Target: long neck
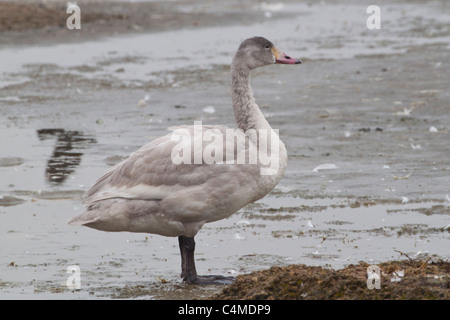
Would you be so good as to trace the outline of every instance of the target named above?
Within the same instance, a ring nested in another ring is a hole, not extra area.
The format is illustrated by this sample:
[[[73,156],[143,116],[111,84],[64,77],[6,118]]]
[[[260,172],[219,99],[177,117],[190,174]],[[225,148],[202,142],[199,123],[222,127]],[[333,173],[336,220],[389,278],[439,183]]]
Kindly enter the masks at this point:
[[[238,59],[235,57],[231,66],[232,86],[232,100],[237,126],[241,129],[245,131],[249,129],[269,129],[271,128],[255,101],[250,84],[250,70],[245,66],[239,63]]]

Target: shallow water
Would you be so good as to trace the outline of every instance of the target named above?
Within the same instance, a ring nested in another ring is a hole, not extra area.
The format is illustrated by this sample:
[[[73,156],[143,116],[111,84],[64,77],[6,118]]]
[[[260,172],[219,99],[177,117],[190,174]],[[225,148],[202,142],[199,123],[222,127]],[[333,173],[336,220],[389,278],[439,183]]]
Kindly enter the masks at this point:
[[[444,14],[447,4],[437,1],[426,6],[421,6],[414,4],[383,4],[382,29],[377,31],[367,29],[366,22],[368,16],[365,4],[330,4],[323,2],[316,4],[290,2],[273,6],[254,4],[253,10],[261,13],[261,20],[245,25],[218,26],[206,28],[193,28],[131,36],[121,36],[79,44],[59,44],[42,47],[37,46],[27,47],[4,46],[0,53],[0,69],[3,74],[1,86],[28,80],[21,71],[41,65],[47,65],[75,75],[80,74],[91,79],[108,78],[119,78],[125,85],[161,80],[160,73],[190,68],[208,68],[217,64],[229,64],[237,45],[246,38],[260,34],[270,39],[276,39],[279,47],[288,52],[298,53],[301,58],[316,59],[343,59],[367,55],[403,53],[411,46],[440,43],[449,44],[450,38],[448,34],[448,16]],[[127,72],[116,72],[123,68]]]
[[[178,124],[193,124],[194,120],[235,126],[230,106],[228,63],[241,39],[262,33],[288,54],[305,59],[301,66],[276,66],[255,71],[253,82],[256,99],[272,125],[279,130],[288,150],[290,160],[285,176],[272,194],[225,220],[206,225],[197,236],[197,268],[199,273],[235,275],[273,266],[301,263],[339,268],[360,261],[376,263],[401,257],[397,250],[413,256],[425,254],[449,258],[450,168],[448,142],[450,138],[448,45],[450,26],[445,13],[446,1],[437,1],[429,5],[397,3],[383,5],[382,31],[372,34],[365,27],[365,8],[355,3],[310,5],[290,3],[266,8],[255,5],[263,20],[245,25],[221,26],[122,36],[83,43],[25,47],[12,45],[0,49],[0,133],[0,298],[66,299],[105,298],[140,298],[167,299],[204,297],[217,291],[217,287],[191,288],[179,283],[180,261],[176,239],[144,234],[110,233],[67,226],[66,221],[82,210],[81,196],[106,170],[148,141],[166,132],[166,128]],[[67,268],[72,265],[80,266],[81,290],[67,289]]]
[[[202,273],[236,275],[269,267],[300,263],[338,268],[361,261],[375,264],[385,260],[398,258],[399,253],[394,250],[406,251],[414,258],[421,255],[434,254],[444,257],[448,255],[448,231],[441,225],[448,217],[448,206],[431,202],[406,205],[399,203],[379,204],[375,203],[359,204],[345,198],[325,199],[309,199],[270,196],[266,199],[244,209],[228,219],[205,226],[196,238],[197,269]],[[36,198],[23,204],[10,207],[7,213],[21,219],[9,219],[7,226],[1,225],[2,244],[7,241],[10,245],[2,247],[2,278],[1,284],[3,298],[134,298],[186,298],[186,293],[193,289],[181,284],[179,280],[179,269],[180,261],[176,239],[142,234],[118,233],[102,233],[86,228],[75,229],[66,225],[67,217],[79,211],[79,194],[68,192],[61,200]],[[66,282],[71,274],[67,272],[67,267],[78,264],[80,271],[81,289],[74,291],[67,289]],[[202,297],[219,288],[195,288],[197,294],[188,298]]]

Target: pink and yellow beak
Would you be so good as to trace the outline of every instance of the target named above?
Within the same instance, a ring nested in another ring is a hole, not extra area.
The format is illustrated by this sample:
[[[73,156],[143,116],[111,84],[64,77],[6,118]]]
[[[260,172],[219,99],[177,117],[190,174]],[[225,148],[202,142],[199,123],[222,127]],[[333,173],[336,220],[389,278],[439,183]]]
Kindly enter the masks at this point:
[[[280,51],[275,47],[272,47],[271,49],[275,57],[276,61],[275,63],[278,64],[300,64],[302,63],[301,60],[293,58]]]

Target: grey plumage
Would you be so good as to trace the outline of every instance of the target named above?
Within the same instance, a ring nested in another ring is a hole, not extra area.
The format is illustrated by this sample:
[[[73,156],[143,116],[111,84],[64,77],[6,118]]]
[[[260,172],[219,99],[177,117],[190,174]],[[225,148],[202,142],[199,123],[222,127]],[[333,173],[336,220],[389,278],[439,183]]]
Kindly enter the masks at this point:
[[[250,71],[255,68],[276,63],[278,52],[270,41],[260,36],[245,40],[239,47],[231,65],[232,85],[232,101],[237,125],[240,130],[233,131],[237,138],[245,140],[245,144],[240,147],[228,140],[203,143],[200,149],[193,148],[196,143],[195,139],[202,139],[202,135],[196,137],[195,126],[183,126],[170,128],[173,132],[152,141],[135,152],[104,175],[87,192],[83,203],[87,206],[87,210],[69,221],[70,225],[81,225],[105,231],[123,231],[152,233],[167,236],[179,236],[183,262],[183,279],[190,283],[198,281],[193,261],[186,263],[194,252],[182,247],[189,244],[192,248],[193,238],[205,223],[226,218],[246,205],[263,197],[274,188],[283,175],[287,162],[287,154],[284,145],[272,129],[255,102],[250,84]],[[261,175],[261,169],[268,164],[246,162],[242,164],[228,163],[226,155],[231,152],[235,160],[243,153],[247,160],[251,158],[251,148],[260,149],[260,136],[247,134],[249,130],[267,130],[267,136],[275,139],[279,165],[272,175]],[[173,139],[173,134],[180,131],[190,138],[184,141],[191,149],[191,163],[174,163],[172,153],[180,142]],[[223,149],[222,158],[211,165],[204,161],[193,163],[198,152],[203,155],[210,146]],[[228,128],[221,126],[203,125],[201,132],[211,130],[226,137]]]

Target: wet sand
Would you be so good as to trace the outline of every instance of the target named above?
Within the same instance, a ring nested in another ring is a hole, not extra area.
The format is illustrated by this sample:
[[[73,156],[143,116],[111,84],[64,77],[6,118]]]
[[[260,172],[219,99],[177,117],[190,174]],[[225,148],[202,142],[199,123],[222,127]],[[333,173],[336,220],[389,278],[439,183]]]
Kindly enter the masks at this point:
[[[198,273],[238,275],[274,267],[317,266],[317,273],[352,269],[405,258],[399,251],[428,264],[448,287],[448,269],[436,271],[430,264],[448,260],[450,197],[450,122],[448,44],[450,25],[441,14],[449,7],[444,0],[422,9],[417,2],[380,3],[389,17],[402,17],[386,21],[376,36],[363,27],[355,32],[355,20],[366,21],[365,7],[349,0],[343,4],[301,5],[291,2],[268,8],[253,0],[244,7],[237,2],[207,4],[188,1],[163,3],[115,3],[106,7],[105,3],[78,2],[86,18],[80,31],[67,30],[52,14],[42,28],[26,19],[9,31],[10,22],[1,26],[0,61],[0,151],[0,298],[5,299],[106,299],[110,298],[177,299],[207,298],[221,291],[221,287],[188,287],[179,282],[180,263],[176,239],[143,234],[109,233],[66,226],[67,220],[83,209],[80,203],[83,192],[106,170],[148,141],[163,134],[171,125],[192,124],[194,120],[235,126],[230,103],[229,64],[239,41],[258,32],[274,41],[281,49],[305,61],[300,67],[275,66],[255,71],[252,81],[256,99],[274,128],[278,128],[290,156],[285,177],[270,195],[225,220],[206,225],[196,238]],[[67,289],[68,266],[80,266],[81,290]],[[51,1],[39,8],[59,11],[66,3]],[[2,8],[18,9],[1,2]],[[319,24],[316,17],[331,21]],[[361,18],[353,15],[362,9]]]

